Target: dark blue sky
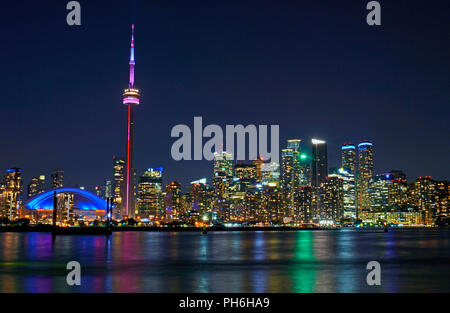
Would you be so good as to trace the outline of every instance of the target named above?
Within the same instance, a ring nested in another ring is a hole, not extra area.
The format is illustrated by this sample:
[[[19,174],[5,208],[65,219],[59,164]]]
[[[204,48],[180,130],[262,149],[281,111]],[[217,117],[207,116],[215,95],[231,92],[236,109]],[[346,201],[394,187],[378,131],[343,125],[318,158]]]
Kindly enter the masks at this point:
[[[130,22],[136,23],[136,85],[142,91],[141,106],[136,109],[136,166],[139,175],[147,167],[164,166],[165,181],[178,180],[184,184],[195,179],[211,176],[212,164],[205,161],[172,161],[170,153],[171,144],[170,129],[177,124],[193,125],[193,116],[202,116],[205,124],[279,124],[281,145],[289,138],[298,138],[308,141],[314,136],[328,141],[329,167],[339,165],[340,144],[368,139],[374,141],[376,173],[401,168],[411,180],[420,175],[430,175],[437,179],[449,179],[450,27],[448,1],[382,1],[382,27],[369,27],[366,23],[366,1],[136,1],[82,1],[82,26],[66,25],[66,1],[16,1],[2,4],[0,23],[2,91],[0,122],[1,139],[0,170],[15,166],[24,168],[25,184],[32,175],[49,174],[54,167],[65,168],[67,184],[92,186],[111,176],[112,155],[124,155],[126,111],[121,102],[122,90],[127,86]]]

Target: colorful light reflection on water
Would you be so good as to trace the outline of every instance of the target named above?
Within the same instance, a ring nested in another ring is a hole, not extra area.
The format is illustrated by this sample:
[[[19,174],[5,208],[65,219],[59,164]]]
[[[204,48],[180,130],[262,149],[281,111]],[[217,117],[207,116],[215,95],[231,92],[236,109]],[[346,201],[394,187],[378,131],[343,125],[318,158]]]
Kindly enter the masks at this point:
[[[111,236],[58,236],[54,243],[49,233],[0,233],[0,292],[419,292],[450,292],[449,266],[450,262],[450,232],[446,230],[405,231],[388,233],[364,231],[343,230],[336,231],[258,232],[211,232],[206,235],[199,233],[128,232],[115,233]],[[366,263],[373,260],[379,261],[382,265],[382,285],[375,287],[366,286]],[[80,261],[82,268],[82,286],[70,287],[66,284],[66,263],[73,260]]]

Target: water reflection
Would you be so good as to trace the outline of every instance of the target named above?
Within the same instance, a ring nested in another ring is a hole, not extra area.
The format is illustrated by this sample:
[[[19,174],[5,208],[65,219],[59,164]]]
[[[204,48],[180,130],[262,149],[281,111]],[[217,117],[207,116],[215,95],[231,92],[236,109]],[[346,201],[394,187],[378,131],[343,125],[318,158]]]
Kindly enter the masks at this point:
[[[0,233],[0,292],[375,292],[391,292],[450,291],[450,280],[448,276],[448,266],[450,262],[449,230],[388,232],[390,233],[343,230],[339,231],[256,232],[212,232],[207,234],[193,233],[123,232],[107,236],[58,236],[53,243],[50,233]],[[374,259],[382,264],[382,287],[369,287],[366,283],[366,263]],[[82,266],[82,286],[70,287],[66,285],[66,263],[73,260],[79,261]]]

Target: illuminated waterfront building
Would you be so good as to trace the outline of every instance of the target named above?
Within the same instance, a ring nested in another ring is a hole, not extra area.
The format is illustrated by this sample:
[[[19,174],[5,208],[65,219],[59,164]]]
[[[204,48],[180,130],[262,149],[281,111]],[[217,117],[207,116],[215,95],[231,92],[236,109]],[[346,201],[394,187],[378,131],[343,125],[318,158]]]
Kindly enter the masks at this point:
[[[285,212],[286,217],[294,218],[295,205],[294,201],[295,197],[295,193],[297,192],[300,185],[300,148],[301,140],[297,139],[292,139],[287,141],[287,148],[281,150],[280,184],[283,200],[283,205]]]
[[[212,196],[213,213],[215,213],[218,215],[222,222],[227,222],[230,218],[229,194],[230,192],[231,179],[228,175],[229,171],[220,171],[215,169],[212,184],[213,189]]]
[[[160,219],[165,215],[163,214],[164,208],[164,202],[162,186],[163,182],[163,170],[162,166],[157,168],[150,168],[146,171],[143,174],[139,179],[138,190],[138,216],[142,219],[147,219],[151,220],[156,219]]]
[[[209,219],[211,219],[211,187],[207,183],[206,178],[205,178],[191,182],[191,195],[192,199],[191,204],[192,211],[200,212],[199,213],[202,217],[204,216]]]
[[[55,169],[51,175],[51,189],[53,189],[60,188],[64,186],[64,170],[59,168],[57,169]]]
[[[113,215],[114,215],[116,219],[121,219],[122,207],[124,196],[125,189],[124,188],[124,177],[125,161],[119,158],[113,157],[113,171],[112,190],[112,194],[114,209]]]
[[[436,215],[441,218],[448,217],[450,212],[450,183],[447,181],[437,181],[436,184],[436,190],[438,198],[437,206],[436,211]]]
[[[406,176],[402,171],[396,170],[391,170],[388,174],[391,181],[389,192],[389,205],[392,210],[399,208],[405,208],[408,204],[408,186]]]
[[[400,171],[391,171],[391,172],[374,176],[371,178],[368,191],[370,200],[370,212],[379,212],[392,211],[405,208],[408,203],[408,188],[405,175]]]
[[[166,185],[165,204],[165,212],[166,216],[165,219],[168,220],[177,219],[179,215],[181,215],[184,213],[182,209],[182,200],[181,183],[174,181],[170,182],[172,183]]]
[[[299,188],[299,192],[296,195],[296,205],[295,220],[300,223],[307,223],[305,224],[311,223],[316,219],[317,219],[319,215],[316,211],[318,207],[317,203],[318,201],[318,196],[316,191],[314,187],[310,186],[303,186]]]
[[[389,211],[389,191],[391,183],[391,179],[390,179],[388,174],[381,174],[372,177],[369,184],[368,193],[370,201],[370,208],[367,212],[384,212]]]
[[[230,188],[232,184],[233,176],[233,156],[229,153],[223,151],[221,152],[216,152],[214,155],[214,169],[212,181],[212,199],[213,215],[215,214],[219,217],[222,222],[227,222],[230,218],[230,205],[229,200]]]
[[[341,148],[342,160],[342,168],[347,172],[351,174],[355,174],[356,172],[356,148],[353,144],[349,143],[345,143]]]
[[[409,197],[410,205],[416,207],[420,210],[425,213],[425,220],[426,224],[432,224],[436,217],[438,200],[439,200],[436,183],[429,175],[424,177],[418,177],[412,185],[409,190],[410,194]]]
[[[362,211],[370,211],[370,197],[368,192],[369,188],[369,184],[370,180],[373,175],[373,144],[368,141],[364,141],[358,145],[358,161],[357,184],[357,191],[356,210],[357,220],[359,217],[359,213]]]
[[[134,25],[132,25],[131,45],[130,49],[129,72],[129,79],[128,88],[124,90],[123,97],[123,104],[127,106],[128,115],[126,145],[126,157],[124,179],[124,197],[122,205],[122,215],[133,218],[135,215],[135,179],[134,156],[134,116],[135,106],[140,104],[140,92],[135,86],[135,79],[134,70],[135,66],[134,47]]]
[[[421,226],[425,225],[424,212],[419,210],[416,208],[409,207],[402,209],[396,209],[391,211],[379,212],[362,212],[361,217],[363,224],[368,225],[391,225],[414,226]]]
[[[269,185],[263,187],[265,192],[264,195],[264,204],[267,209],[269,222],[273,224],[280,224],[283,222],[284,214],[283,215],[282,201],[280,189],[278,186],[269,184]]]
[[[58,193],[57,196],[58,209],[57,212],[57,222],[61,223],[65,223],[73,226],[75,214],[74,213],[74,194],[68,193]],[[100,220],[100,216],[96,216],[99,218]]]
[[[346,171],[342,167],[335,172],[329,174],[329,177],[336,177],[342,181],[343,197],[343,218],[352,221],[356,218],[356,196],[355,179],[354,175]]]
[[[264,223],[262,224],[268,223],[268,214],[267,209],[264,205],[264,191],[261,184],[257,187],[253,187],[246,190],[245,197],[245,212],[244,221],[252,223]]]
[[[11,168],[6,170],[5,178],[3,187],[1,188],[0,203],[0,216],[9,218],[11,220],[15,219],[20,217],[22,189],[22,170],[19,168]]]
[[[250,188],[245,193],[245,213],[243,217],[243,221],[263,225],[269,225],[280,224],[283,222],[284,214],[282,206],[282,199],[280,191],[278,187],[265,186],[258,184]]]
[[[344,214],[344,204],[343,179],[336,176],[328,176],[325,181],[321,183],[320,192],[320,220],[325,221],[333,222],[334,223],[339,221],[343,218]]]
[[[284,149],[281,151],[280,182],[280,187],[282,191],[283,205],[285,209],[285,216],[293,216],[294,204],[294,175],[295,177],[294,168],[294,158],[292,149]]]

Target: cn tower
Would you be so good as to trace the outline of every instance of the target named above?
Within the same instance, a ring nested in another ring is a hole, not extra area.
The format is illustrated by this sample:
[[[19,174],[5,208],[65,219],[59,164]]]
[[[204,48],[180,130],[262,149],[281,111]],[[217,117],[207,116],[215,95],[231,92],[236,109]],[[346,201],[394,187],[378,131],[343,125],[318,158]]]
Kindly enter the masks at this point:
[[[124,90],[123,97],[123,104],[127,106],[128,116],[127,130],[126,151],[126,163],[124,187],[124,200],[122,208],[122,216],[125,216],[129,218],[134,218],[135,214],[134,177],[135,173],[134,166],[134,116],[135,106],[139,104],[140,95],[139,90],[135,88],[134,77],[134,69],[135,65],[134,54],[134,25],[132,25],[130,57],[129,65],[130,67],[128,88]]]

